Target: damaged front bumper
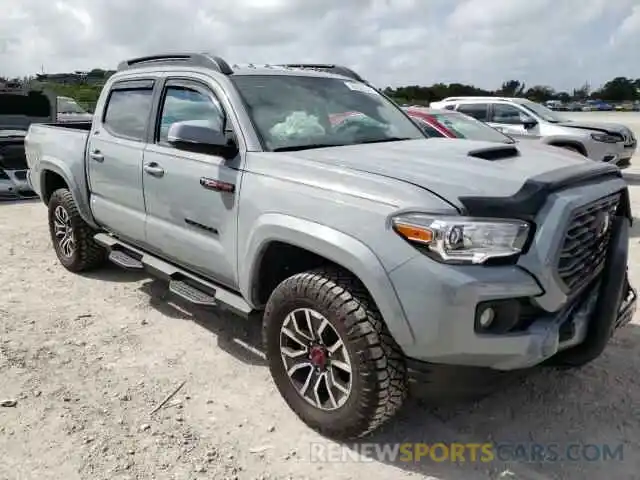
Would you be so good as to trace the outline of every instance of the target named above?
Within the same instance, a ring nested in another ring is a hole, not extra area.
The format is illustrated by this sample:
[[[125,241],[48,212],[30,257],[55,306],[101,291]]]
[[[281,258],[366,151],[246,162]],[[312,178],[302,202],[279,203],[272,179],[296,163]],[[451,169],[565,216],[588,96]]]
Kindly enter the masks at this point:
[[[10,200],[21,199],[28,199],[35,198],[36,194],[33,190],[28,180],[28,170],[24,169],[16,170],[6,170],[0,168],[0,199]]]

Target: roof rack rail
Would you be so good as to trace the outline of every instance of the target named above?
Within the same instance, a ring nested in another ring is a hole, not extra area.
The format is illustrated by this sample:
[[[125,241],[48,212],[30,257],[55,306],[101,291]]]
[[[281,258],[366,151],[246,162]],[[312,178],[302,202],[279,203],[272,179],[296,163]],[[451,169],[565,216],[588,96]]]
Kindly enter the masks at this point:
[[[281,64],[275,65],[281,67],[314,70],[341,75],[363,83],[368,83],[367,81],[353,70],[343,66],[332,64],[305,64]]]
[[[510,101],[512,98],[501,96],[494,96],[472,95],[467,96],[462,96],[446,97],[440,101],[450,101],[471,100],[491,100]]]
[[[117,71],[119,71],[151,65],[180,65],[204,67],[209,68],[226,75],[230,75],[234,72],[227,62],[220,57],[207,53],[175,52],[173,53],[158,54],[135,58],[123,61],[118,64]]]

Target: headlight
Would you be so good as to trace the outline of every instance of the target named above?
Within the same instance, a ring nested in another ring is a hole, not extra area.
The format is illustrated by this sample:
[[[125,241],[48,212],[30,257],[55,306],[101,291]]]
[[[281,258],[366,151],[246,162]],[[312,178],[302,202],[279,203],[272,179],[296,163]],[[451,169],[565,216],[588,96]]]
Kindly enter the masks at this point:
[[[450,217],[433,216],[415,213],[398,215],[392,219],[393,228],[401,236],[410,242],[424,247],[430,256],[441,262],[450,263],[481,264],[492,258],[507,257],[519,254],[526,243],[530,232],[529,224],[520,220],[508,220],[488,218]]]
[[[593,139],[600,142],[611,143],[616,143],[624,140],[621,136],[602,133],[595,133],[591,134],[592,139]]]

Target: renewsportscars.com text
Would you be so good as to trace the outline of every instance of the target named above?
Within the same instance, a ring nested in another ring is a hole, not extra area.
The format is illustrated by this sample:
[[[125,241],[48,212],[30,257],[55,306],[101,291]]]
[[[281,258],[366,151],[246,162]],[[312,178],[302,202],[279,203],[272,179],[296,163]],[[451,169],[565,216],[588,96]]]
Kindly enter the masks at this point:
[[[528,463],[561,462],[573,461],[578,462],[595,462],[624,461],[623,444],[610,445],[606,444],[576,443],[562,444],[514,443],[505,442],[501,443],[400,443],[392,444],[358,443],[350,446],[318,443],[311,443],[310,448],[311,462],[325,462],[329,463],[374,461],[391,462],[456,462],[461,463],[472,462],[488,463],[494,461]]]

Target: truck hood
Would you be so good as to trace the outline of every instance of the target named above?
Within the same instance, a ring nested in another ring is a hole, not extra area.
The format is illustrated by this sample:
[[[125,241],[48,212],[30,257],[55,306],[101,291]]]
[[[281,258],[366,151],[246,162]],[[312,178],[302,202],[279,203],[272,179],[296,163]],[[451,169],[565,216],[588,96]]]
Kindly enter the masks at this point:
[[[494,199],[498,197],[512,197],[523,188],[526,182],[536,178],[552,178],[565,181],[575,175],[581,178],[610,174],[618,169],[610,165],[599,163],[535,142],[518,143],[514,146],[479,141],[433,138],[422,140],[414,140],[313,149],[287,153],[298,158],[396,179],[427,189],[458,208],[464,208],[464,198],[484,197]]]
[[[565,127],[580,129],[585,130],[590,130],[605,133],[617,133],[623,135],[623,137],[632,135],[630,129],[624,125],[615,123],[605,122],[595,122],[573,121],[567,121],[556,124]]]
[[[4,89],[0,90],[0,135],[4,131],[10,130],[27,132],[30,123],[45,123],[54,122],[56,118],[57,103],[56,96],[48,92],[41,90],[15,88],[17,89]]]

